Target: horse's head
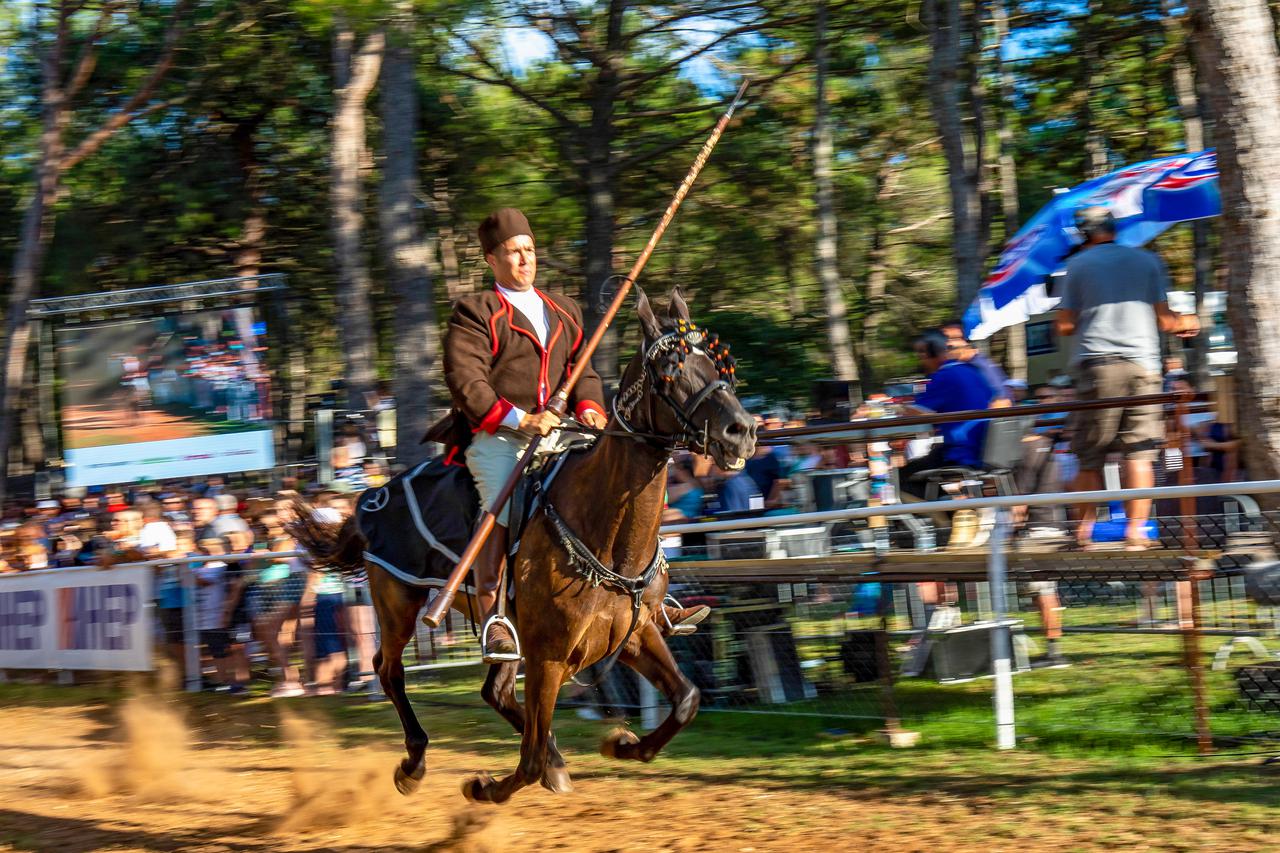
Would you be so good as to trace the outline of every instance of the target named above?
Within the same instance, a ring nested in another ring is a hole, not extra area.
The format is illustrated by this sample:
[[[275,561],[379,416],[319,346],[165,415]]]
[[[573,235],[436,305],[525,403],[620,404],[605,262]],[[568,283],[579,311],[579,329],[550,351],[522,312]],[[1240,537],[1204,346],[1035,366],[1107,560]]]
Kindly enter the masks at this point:
[[[755,451],[756,424],[734,395],[735,367],[728,345],[691,321],[687,305],[676,289],[671,292],[666,323],[659,322],[644,292],[637,287],[637,312],[643,331],[644,343],[623,374],[620,391],[614,402],[615,417],[622,427],[663,437],[672,445],[685,445],[698,454],[710,454],[718,466],[726,470],[740,470]]]

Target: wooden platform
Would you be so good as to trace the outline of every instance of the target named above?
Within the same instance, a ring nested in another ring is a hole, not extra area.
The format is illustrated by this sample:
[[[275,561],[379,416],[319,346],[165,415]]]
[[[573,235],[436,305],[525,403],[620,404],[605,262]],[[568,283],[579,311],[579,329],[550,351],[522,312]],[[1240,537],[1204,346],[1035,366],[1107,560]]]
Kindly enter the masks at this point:
[[[892,551],[882,555],[867,551],[795,558],[711,560],[671,560],[670,574],[675,582],[752,583],[790,583],[813,582],[846,583],[938,581],[986,581],[990,551],[984,548],[934,552]],[[1007,553],[1007,576],[1012,580],[1185,580],[1211,576],[1216,552],[1169,549],[1129,552],[1121,549],[1079,552],[1032,547],[1012,549]]]

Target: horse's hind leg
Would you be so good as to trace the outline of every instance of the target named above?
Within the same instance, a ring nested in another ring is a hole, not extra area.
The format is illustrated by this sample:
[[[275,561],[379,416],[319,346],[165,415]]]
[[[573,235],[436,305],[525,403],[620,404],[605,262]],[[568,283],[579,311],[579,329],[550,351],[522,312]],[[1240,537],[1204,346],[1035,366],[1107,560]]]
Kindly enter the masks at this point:
[[[699,709],[700,692],[680,671],[657,626],[651,622],[638,632],[639,648],[634,654],[625,649],[620,659],[661,690],[671,704],[672,710],[658,728],[640,738],[626,729],[615,730],[601,743],[601,751],[604,756],[649,762],[681,730],[691,722]]]
[[[381,633],[381,641],[373,660],[383,691],[392,702],[400,718],[405,735],[406,758],[397,765],[394,776],[396,789],[406,796],[416,790],[425,774],[425,751],[430,739],[416,717],[407,697],[402,653],[415,631],[418,613],[426,596],[398,582],[376,566],[369,565],[370,587]]]
[[[491,665],[481,692],[485,701],[510,723],[518,734],[524,734],[526,717],[524,707],[516,700],[516,679],[519,663],[514,661]],[[563,757],[558,750],[554,733],[549,731],[547,741],[547,763],[540,781],[543,786],[554,793],[569,793],[574,789]]]
[[[520,762],[515,772],[497,781],[485,774],[465,780],[462,793],[468,800],[498,803],[504,803],[517,791],[541,779],[547,766],[551,722],[559,689],[563,682],[565,666],[562,662],[527,661],[525,688],[526,719],[522,738]]]

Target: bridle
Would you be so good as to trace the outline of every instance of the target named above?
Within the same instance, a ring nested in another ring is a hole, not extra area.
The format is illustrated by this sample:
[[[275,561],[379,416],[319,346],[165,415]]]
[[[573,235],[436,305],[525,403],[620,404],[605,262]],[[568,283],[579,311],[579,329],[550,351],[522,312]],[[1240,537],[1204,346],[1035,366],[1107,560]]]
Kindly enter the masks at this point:
[[[676,320],[676,326],[653,341],[644,351],[640,359],[641,375],[616,395],[612,405],[614,420],[626,433],[667,451],[682,447],[699,454],[709,453],[710,418],[704,419],[700,427],[694,420],[698,410],[713,394],[722,391],[733,393],[736,383],[736,363],[727,344],[722,343],[717,335],[699,327],[690,321]],[[676,400],[671,393],[678,377],[682,374],[687,357],[695,352],[710,359],[717,370],[717,377],[683,402]],[[650,396],[649,424],[655,421],[652,399],[660,400],[673,413],[681,428],[680,432],[670,435],[641,431],[631,423],[637,406],[646,396]]]

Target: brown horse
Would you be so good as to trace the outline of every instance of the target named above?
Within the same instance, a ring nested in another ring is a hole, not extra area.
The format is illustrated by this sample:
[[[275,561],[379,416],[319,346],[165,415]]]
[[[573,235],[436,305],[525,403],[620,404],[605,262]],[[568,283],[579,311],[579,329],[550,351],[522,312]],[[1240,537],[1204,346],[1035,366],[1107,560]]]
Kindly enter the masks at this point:
[[[612,654],[662,690],[673,710],[657,729],[639,738],[624,729],[607,736],[601,751],[610,757],[649,761],[695,717],[700,693],[679,671],[656,620],[669,583],[658,545],[668,458],[678,445],[711,455],[722,469],[738,470],[755,451],[755,425],[733,393],[733,364],[726,347],[691,323],[684,299],[672,292],[666,326],[657,321],[645,295],[637,289],[637,311],[644,334],[644,346],[625,370],[610,426],[589,451],[569,456],[526,526],[513,564],[514,616],[524,653],[525,685],[523,706],[516,698],[517,661],[491,666],[481,695],[522,735],[520,763],[514,773],[496,780],[486,774],[467,780],[462,791],[469,800],[503,803],[516,791],[537,781],[556,793],[571,790],[569,777],[550,728],[558,691],[570,678]],[[374,563],[367,563],[369,582],[383,636],[374,662],[384,690],[395,705],[405,731],[407,756],[395,770],[396,787],[404,794],[415,789],[424,774],[428,738],[407,701],[401,657],[428,593],[403,583]],[[340,527],[320,524],[305,510],[296,529],[300,541],[317,559],[350,569],[360,567],[365,542],[352,518]],[[454,606],[464,614],[473,612],[469,596],[460,595]]]

